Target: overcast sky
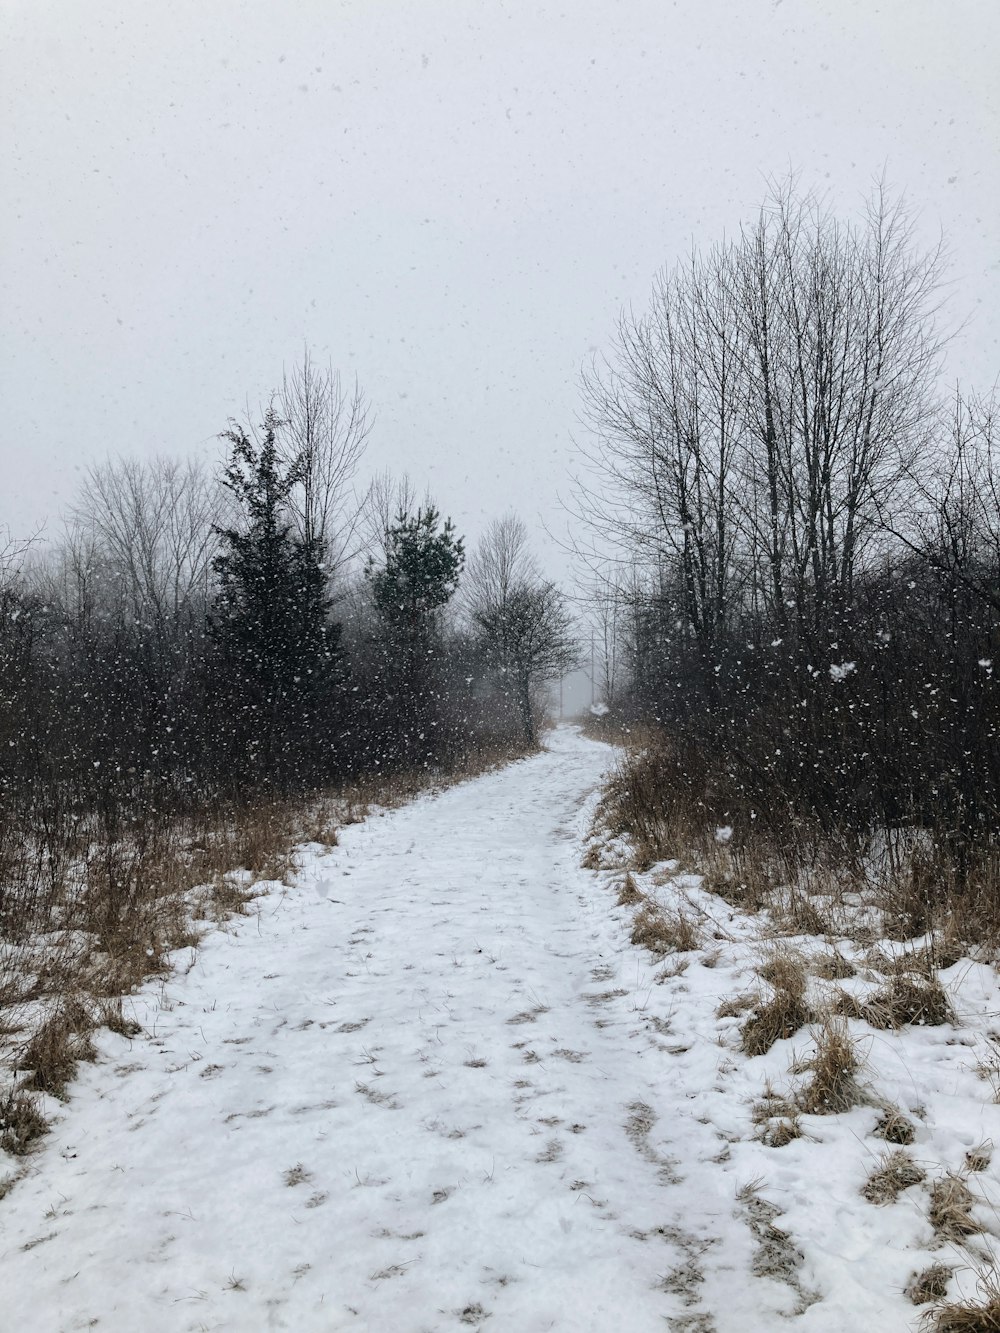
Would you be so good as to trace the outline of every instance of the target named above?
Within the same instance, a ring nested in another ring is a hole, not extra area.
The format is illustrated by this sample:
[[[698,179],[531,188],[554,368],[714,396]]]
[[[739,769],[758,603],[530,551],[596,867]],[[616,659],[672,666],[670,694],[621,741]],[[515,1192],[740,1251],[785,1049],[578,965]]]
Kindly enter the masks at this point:
[[[511,505],[536,529],[554,515],[572,465],[580,364],[607,343],[622,305],[644,306],[654,273],[697,241],[712,243],[757,209],[770,176],[795,168],[849,214],[883,168],[919,212],[927,238],[943,230],[952,252],[952,312],[970,322],[951,350],[948,374],[984,388],[1000,373],[1000,2],[989,0],[344,0],[0,0],[2,407],[0,522],[21,535],[45,522],[52,534],[86,464],[110,454],[217,454],[227,418],[265,400],[304,343],[362,385],[376,412],[368,468],[409,472],[470,535]]]

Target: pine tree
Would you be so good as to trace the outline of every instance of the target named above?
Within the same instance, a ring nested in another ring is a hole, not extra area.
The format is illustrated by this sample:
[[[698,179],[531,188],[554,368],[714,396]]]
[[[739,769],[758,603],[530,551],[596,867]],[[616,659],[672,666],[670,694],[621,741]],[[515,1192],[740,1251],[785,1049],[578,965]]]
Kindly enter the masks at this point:
[[[441,694],[435,683],[435,660],[440,642],[440,621],[437,613],[454,595],[464,563],[464,544],[449,519],[440,527],[440,513],[430,505],[412,515],[402,511],[385,533],[385,563],[380,569],[370,563],[365,573],[371,584],[373,601],[382,623],[382,671],[385,688],[386,721],[396,733],[395,742],[402,758],[409,763],[429,762],[436,757],[432,737]]]
[[[386,531],[386,555],[384,568],[376,570],[369,565],[368,576],[371,580],[374,604],[388,625],[412,639],[417,639],[431,630],[433,612],[447,603],[456,591],[464,560],[464,542],[456,537],[452,521],[447,519],[439,532],[440,514],[433,505],[425,509],[418,509],[415,515],[400,513],[395,524]]]
[[[258,444],[236,423],[223,436],[232,446],[230,461],[223,474],[223,483],[235,499],[239,518],[236,526],[216,529],[224,547],[214,563],[218,587],[211,627],[235,690],[235,715],[229,721],[241,755],[259,770],[259,777],[286,786],[311,776],[323,758],[321,742],[336,683],[339,627],[330,623],[323,543],[319,539],[294,537],[288,512],[289,494],[300,479],[300,459],[283,468],[276,441],[280,421],[268,410]]]

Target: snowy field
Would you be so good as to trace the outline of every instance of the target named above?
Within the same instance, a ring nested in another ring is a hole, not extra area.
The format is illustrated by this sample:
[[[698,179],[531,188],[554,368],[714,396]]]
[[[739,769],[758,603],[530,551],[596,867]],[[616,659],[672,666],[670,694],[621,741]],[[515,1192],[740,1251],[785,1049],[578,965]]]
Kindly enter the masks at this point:
[[[306,850],[293,885],[271,887],[245,917],[209,937],[168,979],[127,1001],[144,1031],[132,1041],[103,1031],[98,1062],[83,1066],[52,1131],[0,1207],[1,1329],[16,1331],[358,1330],[397,1333],[484,1327],[492,1332],[754,1333],[789,1327],[808,1333],[917,1328],[920,1312],[903,1294],[913,1272],[942,1264],[972,1293],[974,1255],[989,1253],[1000,1190],[989,1147],[1000,1140],[1000,1111],[976,1066],[994,1067],[1000,1000],[993,971],[965,961],[943,975],[961,1024],[882,1033],[855,1021],[867,1101],[842,1114],[803,1116],[803,1137],[768,1147],[753,1111],[769,1078],[777,1093],[792,1087],[811,1042],[808,1028],[754,1059],[739,1050],[740,1017],[717,1018],[719,1003],[760,984],[754,970],[768,950],[759,925],[698,888],[696,877],[641,876],[642,889],[692,915],[701,947],[664,961],[629,943],[633,910],[615,905],[622,872],[580,868],[598,785],[613,752],[563,728],[542,755],[349,828],[329,854]],[[867,1178],[890,1146],[873,1136],[883,1099],[895,1103],[916,1128],[909,1152],[925,1175],[880,1207],[861,1196]],[[979,1235],[941,1240],[927,1220],[931,1188],[951,1171],[969,1184]]]

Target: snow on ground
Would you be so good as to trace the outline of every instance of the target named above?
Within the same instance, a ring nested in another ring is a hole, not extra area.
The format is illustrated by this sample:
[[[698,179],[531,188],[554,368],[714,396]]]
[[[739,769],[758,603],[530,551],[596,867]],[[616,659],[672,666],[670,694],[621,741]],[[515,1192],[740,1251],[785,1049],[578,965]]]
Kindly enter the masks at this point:
[[[965,963],[946,975],[967,1025],[864,1035],[869,1081],[914,1119],[916,1156],[929,1176],[883,1208],[864,1201],[859,1190],[885,1145],[872,1138],[878,1107],[802,1119],[807,1136],[775,1149],[762,1144],[751,1110],[769,1076],[778,1089],[791,1087],[790,1064],[810,1046],[807,1031],[752,1060],[739,1053],[738,1018],[716,1018],[718,1002],[752,986],[761,951],[758,928],[687,878],[644,877],[642,886],[697,917],[704,947],[667,964],[628,943],[632,912],[613,904],[621,875],[580,869],[583,841],[610,750],[562,728],[542,755],[347,829],[330,855],[307,851],[292,887],[272,886],[251,915],[208,937],[187,966],[130,1001],[145,1032],[133,1041],[103,1032],[98,1063],[84,1066],[54,1129],[0,1208],[0,1327],[44,1333],[74,1330],[364,1330],[411,1333],[467,1327],[504,1331],[750,1333],[788,1326],[805,1331],[914,1328],[918,1313],[901,1292],[914,1269],[965,1262],[957,1245],[935,1250],[925,1199],[935,1176],[963,1166],[964,1151],[1000,1137],[998,1109],[972,1066],[989,1054],[986,1033],[999,1008],[994,973]],[[1000,1199],[993,1164],[969,1180],[986,1199]],[[975,1215],[995,1232],[996,1214],[984,1205]]]

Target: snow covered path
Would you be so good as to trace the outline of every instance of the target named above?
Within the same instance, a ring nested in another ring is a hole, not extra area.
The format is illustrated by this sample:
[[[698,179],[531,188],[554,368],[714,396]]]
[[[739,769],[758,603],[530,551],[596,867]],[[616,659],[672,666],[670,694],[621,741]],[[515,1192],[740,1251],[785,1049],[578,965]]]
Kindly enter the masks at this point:
[[[594,876],[578,868],[588,797],[611,752],[561,731],[550,753],[347,830],[340,848],[305,865],[294,891],[262,899],[259,915],[205,941],[192,970],[135,1005],[148,1034],[132,1042],[104,1033],[102,1062],[82,1069],[68,1112],[0,1214],[5,1328],[52,1329],[314,1329],[429,1330],[489,1323],[495,1329],[663,1329],[663,1316],[682,1306],[655,1285],[679,1260],[670,1241],[639,1239],[637,1233],[674,1222],[667,1126],[647,1126],[652,1087],[669,1073],[636,1042],[635,987],[648,963],[622,944]]]
[[[50,1333],[94,1327],[121,1333],[193,1330],[362,1330],[413,1333],[483,1326],[495,1333],[542,1331],[728,1333],[775,1329],[798,1302],[789,1286],[751,1274],[761,1233],[737,1217],[736,1187],[750,1178],[728,1146],[749,1135],[748,1102],[760,1086],[745,1079],[719,1043],[713,998],[733,981],[712,959],[671,983],[654,985],[652,957],[630,946],[601,877],[578,866],[593,792],[612,752],[562,729],[547,753],[351,828],[330,855],[308,854],[294,888],[261,898],[258,912],[207,938],[188,970],[133,1000],[144,1034],[132,1041],[103,1032],[99,1063],[82,1067],[64,1115],[0,1210],[0,1328]],[[882,1233],[828,1234],[831,1263],[849,1260],[858,1279],[837,1302],[838,1281],[794,1323],[802,1330],[846,1329],[858,1315],[898,1329],[901,1304],[871,1296],[885,1277]],[[814,1182],[795,1180],[794,1144],[781,1163],[789,1197],[807,1209]]]

